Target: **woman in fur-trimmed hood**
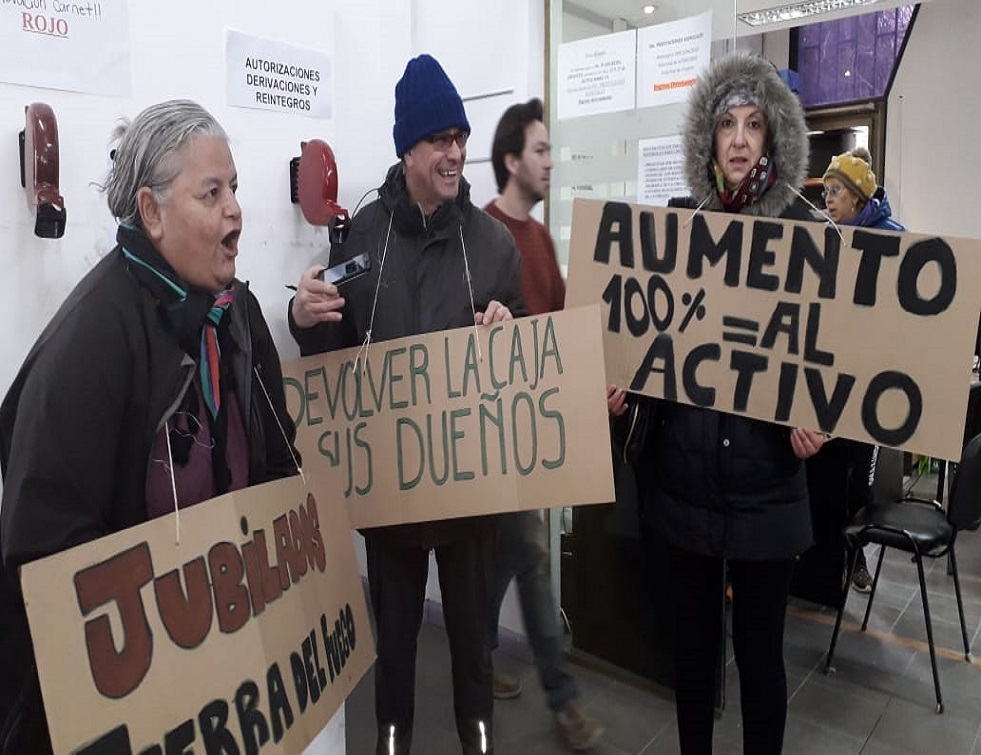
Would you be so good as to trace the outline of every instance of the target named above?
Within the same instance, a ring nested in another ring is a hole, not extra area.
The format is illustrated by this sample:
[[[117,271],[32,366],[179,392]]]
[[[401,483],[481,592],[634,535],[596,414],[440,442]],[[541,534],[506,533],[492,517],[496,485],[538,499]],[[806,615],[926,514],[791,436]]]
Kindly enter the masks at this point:
[[[642,463],[636,466],[644,530],[667,542],[676,625],[675,672],[679,738],[682,755],[711,753],[714,718],[715,687],[724,626],[723,595],[726,578],[732,586],[732,637],[739,674],[744,744],[746,753],[769,755],[781,752],[787,708],[787,688],[783,657],[784,619],[795,558],[813,543],[803,460],[819,451],[825,436],[804,428],[792,428],[691,405],[658,400],[653,428],[648,434]],[[801,105],[767,60],[739,51],[715,61],[692,92],[684,132],[686,171],[694,196],[670,200],[669,205],[762,216],[814,220],[795,192],[807,169],[808,141]]]
[[[808,170],[809,144],[803,110],[797,97],[786,85],[770,62],[755,54],[738,51],[714,62],[692,91],[683,129],[686,176],[692,189],[694,203],[706,210],[740,212],[753,215],[815,220],[797,193],[802,186]],[[730,123],[734,110],[755,109],[762,117],[763,137],[759,156],[752,153],[753,123]],[[737,133],[729,133],[729,144],[720,143],[733,128]],[[731,185],[733,178],[740,178],[741,182]]]

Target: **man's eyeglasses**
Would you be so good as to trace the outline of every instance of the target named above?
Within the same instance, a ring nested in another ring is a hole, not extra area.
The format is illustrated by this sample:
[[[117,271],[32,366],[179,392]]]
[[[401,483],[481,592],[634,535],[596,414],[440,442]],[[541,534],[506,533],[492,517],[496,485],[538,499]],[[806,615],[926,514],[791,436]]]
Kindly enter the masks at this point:
[[[830,196],[831,197],[836,197],[840,193],[845,190],[845,186],[833,186],[821,192],[822,198],[826,199]]]
[[[433,145],[434,149],[441,151],[445,151],[449,150],[455,140],[461,150],[465,149],[470,133],[466,131],[448,131],[431,135],[424,138]]]

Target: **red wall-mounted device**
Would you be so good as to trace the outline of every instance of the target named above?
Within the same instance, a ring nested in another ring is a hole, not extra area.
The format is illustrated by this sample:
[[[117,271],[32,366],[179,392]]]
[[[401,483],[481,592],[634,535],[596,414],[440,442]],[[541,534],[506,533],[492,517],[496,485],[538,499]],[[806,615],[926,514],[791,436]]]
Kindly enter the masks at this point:
[[[290,165],[291,187],[291,201],[299,204],[305,218],[310,224],[328,227],[331,243],[339,243],[345,240],[350,224],[349,212],[337,204],[338,188],[338,176],[336,162],[330,146],[322,140],[314,139],[301,143],[301,156],[292,159]]]
[[[44,238],[61,238],[65,232],[66,216],[64,201],[59,190],[59,145],[57,124],[53,110],[48,104],[37,102],[25,107],[25,129],[19,133],[20,148],[21,182],[25,190],[28,208],[36,215],[35,235]]]

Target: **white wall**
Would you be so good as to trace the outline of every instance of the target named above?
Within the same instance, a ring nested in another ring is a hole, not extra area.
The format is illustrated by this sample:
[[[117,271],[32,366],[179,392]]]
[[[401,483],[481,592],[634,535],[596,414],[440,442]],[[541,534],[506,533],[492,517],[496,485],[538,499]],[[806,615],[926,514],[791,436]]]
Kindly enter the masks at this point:
[[[334,2],[297,2],[307,22],[302,24],[260,2],[197,2],[174,0],[166,5],[129,3],[129,33],[132,97],[117,98],[41,89],[0,83],[0,200],[0,322],[4,322],[0,353],[0,389],[5,393],[30,345],[72,287],[112,246],[115,226],[94,183],[103,180],[108,166],[108,137],[117,118],[135,115],[145,106],[174,96],[198,100],[216,116],[229,133],[240,180],[244,225],[238,274],[251,282],[284,351],[290,351],[285,341],[285,282],[295,279],[313,250],[321,243],[320,232],[304,223],[289,201],[288,162],[299,150],[299,140],[314,137],[335,140],[334,124],[302,117],[225,106],[224,34],[227,27],[334,54],[335,24]],[[36,239],[19,178],[17,134],[24,126],[24,106],[35,101],[47,102],[55,112],[59,131],[60,187],[68,211],[65,235],[59,240]],[[309,750],[318,753],[344,753],[344,714],[342,709]],[[351,86],[339,73],[336,88],[338,103],[350,98]],[[383,65],[360,77],[379,88],[386,69]],[[337,33],[343,55],[347,40]]]
[[[129,3],[129,42],[133,86],[131,98],[113,98],[0,83],[0,305],[0,393],[5,393],[31,344],[75,283],[111,248],[115,226],[94,183],[103,180],[108,164],[108,136],[120,116],[134,116],[145,106],[173,96],[196,99],[209,109],[228,130],[239,175],[244,224],[238,270],[259,298],[284,360],[298,356],[285,323],[286,289],[328,244],[324,232],[307,224],[289,198],[288,165],[303,139],[322,138],[330,142],[338,161],[340,203],[352,210],[363,193],[380,184],[395,156],[392,135],[395,84],[410,56],[427,51],[438,57],[465,98],[474,133],[473,151],[489,154],[493,128],[506,105],[544,93],[544,3],[539,0],[506,0],[488,6],[469,0],[449,4],[432,0],[360,0],[356,3],[304,0],[278,6],[253,0],[173,1],[166,3]],[[335,97],[331,121],[226,106],[224,36],[227,28],[333,54]],[[24,128],[24,105],[37,101],[49,103],[56,114],[60,139],[60,188],[68,210],[65,236],[58,240],[36,239],[20,182],[16,135]],[[465,174],[474,186],[474,201],[483,204],[495,196],[491,166],[478,154]],[[343,710],[310,749],[316,752],[344,752]],[[505,614],[505,627],[521,628],[513,600]],[[438,601],[439,591],[432,579],[429,596]],[[359,558],[364,572],[363,546],[359,541]]]
[[[0,145],[0,235],[0,260],[5,274],[0,278],[0,317],[5,324],[0,349],[0,390],[8,387],[31,343],[73,285],[111,246],[115,226],[94,183],[105,177],[109,134],[116,120],[159,100],[177,96],[195,98],[215,114],[229,132],[239,174],[244,223],[238,274],[249,280],[261,302],[285,360],[298,354],[285,329],[286,282],[293,281],[327,243],[323,230],[309,226],[289,200],[288,163],[298,153],[301,139],[326,138],[337,155],[341,202],[351,210],[364,192],[378,185],[395,158],[392,134],[395,84],[410,56],[427,51],[439,58],[465,98],[474,130],[471,167],[466,171],[478,203],[489,201],[495,193],[489,164],[478,160],[489,153],[494,125],[506,105],[543,92],[544,6],[535,0],[507,0],[488,12],[473,0],[449,5],[428,0],[363,0],[356,4],[301,0],[284,13],[256,0],[204,3],[176,0],[165,6],[130,3],[130,32],[133,97],[115,98],[0,83]],[[225,106],[223,37],[226,28],[333,53],[335,68],[334,118],[330,121]],[[67,205],[67,231],[61,240],[37,239],[20,184],[16,134],[24,127],[23,107],[34,100],[49,103],[56,113],[60,135],[61,189]],[[468,99],[495,91],[505,92],[496,98]]]
[[[911,230],[964,237],[981,238],[981,220],[972,169],[978,142],[978,124],[981,120],[981,103],[976,90],[977,73],[981,68],[981,48],[977,45],[981,31],[981,4],[974,0],[934,0],[921,5],[888,101],[885,186],[896,218]]]
[[[612,22],[608,25],[599,23],[594,20],[587,19],[569,12],[563,12],[561,18],[561,40],[556,40],[555,45],[560,42],[565,43],[612,33]]]

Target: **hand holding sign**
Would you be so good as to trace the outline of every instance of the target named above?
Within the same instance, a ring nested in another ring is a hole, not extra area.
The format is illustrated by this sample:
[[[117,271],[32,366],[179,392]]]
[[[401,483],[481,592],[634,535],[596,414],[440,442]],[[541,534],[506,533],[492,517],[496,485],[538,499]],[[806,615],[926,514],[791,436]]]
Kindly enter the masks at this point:
[[[817,453],[822,447],[828,436],[822,433],[802,428],[795,428],[791,431],[790,438],[791,445],[797,458],[802,459],[806,459]]]
[[[628,407],[626,399],[627,395],[625,391],[612,384],[607,387],[607,401],[608,413],[613,417],[617,417],[621,416],[627,411]]]
[[[475,321],[477,325],[489,324],[497,322],[502,322],[513,319],[511,312],[508,308],[496,300],[492,300],[488,305],[485,311],[475,313]]]

